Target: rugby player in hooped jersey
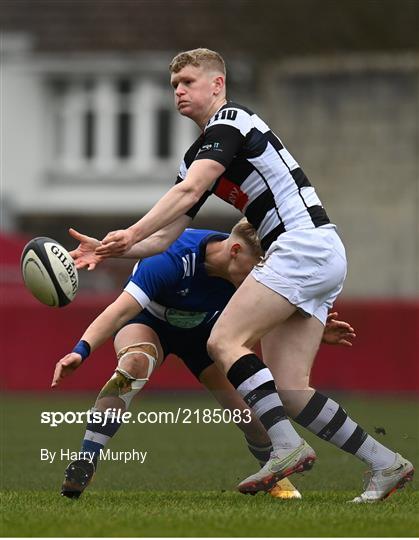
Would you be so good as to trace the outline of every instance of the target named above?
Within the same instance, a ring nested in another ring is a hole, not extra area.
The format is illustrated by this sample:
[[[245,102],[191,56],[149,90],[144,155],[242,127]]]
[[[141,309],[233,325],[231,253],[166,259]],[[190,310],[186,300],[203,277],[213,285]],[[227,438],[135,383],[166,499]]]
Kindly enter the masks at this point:
[[[188,229],[165,252],[137,263],[123,293],[90,325],[73,351],[58,362],[54,375],[53,386],[77,369],[90,351],[96,348],[114,333],[118,365],[114,375],[104,386],[98,397],[93,410],[99,422],[88,422],[79,458],[67,467],[61,494],[76,499],[87,486],[95,470],[105,444],[120,427],[121,417],[106,416],[107,409],[126,412],[133,397],[144,385],[153,371],[169,353],[176,353],[191,371],[224,407],[236,412],[239,427],[244,431],[250,452],[263,464],[270,458],[271,444],[268,434],[259,420],[251,417],[250,412],[242,398],[208,356],[206,344],[212,328],[219,314],[262,254],[254,228],[244,219],[234,227],[231,236],[213,231]],[[352,328],[345,322],[333,320],[333,313],[324,334],[324,342],[349,346],[354,336]],[[73,235],[82,243],[72,254],[79,268],[99,262],[93,253],[99,242],[74,231]],[[301,498],[300,493],[285,479],[278,482],[270,492],[277,498]],[[136,254],[135,246],[128,255],[133,258]]]
[[[322,438],[357,456],[369,465],[371,473],[366,489],[354,502],[372,502],[384,499],[413,476],[412,464],[374,439],[352,421],[338,404],[309,387],[309,374],[322,336],[328,310],[342,289],[346,273],[345,250],[314,189],[298,164],[265,122],[250,110],[226,99],[226,74],[224,62],[218,53],[203,48],[178,54],[170,64],[171,80],[178,112],[192,120],[202,129],[202,134],[185,154],[177,182],[142,219],[127,229],[109,233],[97,249],[98,256],[120,255],[137,243],[145,240],[143,256],[148,254],[148,240],[155,233],[165,236],[178,235],[196,214],[209,195],[213,193],[240,210],[256,229],[266,254],[262,264],[257,265],[234,295],[214,327],[208,342],[209,353],[266,428],[273,445],[271,458],[262,469],[241,482],[238,489],[244,493],[269,490],[276,481],[295,472],[311,468],[316,458],[314,450],[299,437],[284,412],[284,404],[289,415]],[[261,339],[264,364],[252,350],[252,346]]]

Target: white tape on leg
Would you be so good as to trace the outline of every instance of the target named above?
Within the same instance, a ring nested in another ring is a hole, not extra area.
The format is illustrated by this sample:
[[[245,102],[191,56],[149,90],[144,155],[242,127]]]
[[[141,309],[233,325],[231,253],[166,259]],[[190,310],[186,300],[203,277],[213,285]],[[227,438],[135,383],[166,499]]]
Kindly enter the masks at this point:
[[[137,343],[123,349],[118,353],[118,365],[116,369],[116,372],[124,376],[129,382],[130,390],[120,393],[119,397],[124,401],[127,409],[128,409],[132,399],[144,386],[149,379],[156,365],[158,352],[156,346],[151,343]],[[121,366],[125,358],[131,355],[137,355],[140,354],[144,355],[148,359],[147,374],[145,378],[136,378],[133,376]],[[155,357],[141,349],[143,345],[147,346],[151,345],[154,349],[157,357]],[[135,350],[127,350],[129,349],[133,349],[135,346]]]

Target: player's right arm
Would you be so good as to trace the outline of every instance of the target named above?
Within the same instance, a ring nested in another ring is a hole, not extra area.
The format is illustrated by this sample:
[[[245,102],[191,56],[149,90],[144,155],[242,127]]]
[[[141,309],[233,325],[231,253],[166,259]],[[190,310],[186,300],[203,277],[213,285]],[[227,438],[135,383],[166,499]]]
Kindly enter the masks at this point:
[[[136,223],[126,229],[109,232],[96,250],[99,255],[106,256],[111,256],[115,254],[121,254],[127,251],[136,243],[146,239],[155,233],[169,225],[188,213],[199,201],[224,171],[225,167],[219,162],[209,159],[203,159],[192,163],[187,172],[185,179],[181,182],[176,184]]]
[[[133,296],[127,292],[123,291],[120,296],[101,313],[91,324],[84,333],[79,343],[84,343],[90,352],[96,349],[123,326],[127,322],[144,309]],[[65,356],[57,362],[51,386],[54,387],[58,385],[61,380],[69,375],[79,367],[83,363],[83,358],[81,353],[73,351]]]
[[[128,251],[118,257],[125,258],[142,259],[165,251],[182,232],[190,225],[192,218],[186,215],[182,215],[176,220],[164,228],[158,231],[151,236],[136,244]],[[69,234],[79,242],[79,246],[74,250],[70,252],[75,262],[77,269],[82,269],[86,268],[89,271],[94,270],[98,264],[104,260],[107,256],[98,255],[95,250],[101,245],[101,242],[95,238],[83,234],[70,227]]]

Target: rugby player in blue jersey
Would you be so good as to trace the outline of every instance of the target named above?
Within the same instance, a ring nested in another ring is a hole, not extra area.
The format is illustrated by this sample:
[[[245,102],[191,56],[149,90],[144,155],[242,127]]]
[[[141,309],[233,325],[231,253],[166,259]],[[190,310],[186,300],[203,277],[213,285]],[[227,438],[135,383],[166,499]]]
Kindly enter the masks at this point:
[[[235,291],[261,257],[262,251],[254,229],[244,218],[233,229],[230,235],[213,231],[188,229],[164,252],[138,262],[122,293],[87,329],[73,351],[57,363],[52,385],[54,386],[80,366],[90,353],[113,335],[118,364],[114,374],[99,394],[94,407],[95,412],[106,416],[107,409],[127,410],[134,395],[140,391],[156,368],[160,366],[166,356],[172,352],[180,357],[189,369],[216,398],[224,408],[242,411],[242,421],[237,425],[244,431],[250,452],[263,464],[268,460],[272,449],[269,437],[261,422],[255,417],[251,417],[247,405],[222,372],[217,368],[208,355],[206,345],[213,325]],[[67,467],[61,494],[76,499],[88,484],[96,468],[98,455],[120,426],[119,419],[108,417],[108,422],[88,422],[81,450],[93,458],[77,460]],[[73,253],[78,267],[93,267],[101,260],[93,253],[99,241],[74,232],[74,236],[82,243]],[[331,319],[325,331],[324,341],[350,346],[354,333],[349,324]],[[271,495],[283,498],[300,497],[299,493],[285,478],[271,489]],[[138,255],[135,246],[130,253],[130,258]]]

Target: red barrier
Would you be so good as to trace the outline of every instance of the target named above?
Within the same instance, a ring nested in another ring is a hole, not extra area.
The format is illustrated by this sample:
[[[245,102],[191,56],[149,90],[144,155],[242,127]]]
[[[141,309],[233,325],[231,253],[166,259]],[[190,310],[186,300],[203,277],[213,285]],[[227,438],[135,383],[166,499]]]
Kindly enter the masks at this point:
[[[372,301],[342,301],[337,307],[341,317],[351,323],[357,331],[356,344],[351,348],[322,345],[313,372],[313,384],[319,388],[351,390],[392,391],[419,391],[418,361],[419,357],[419,301]],[[7,390],[48,390],[56,361],[70,351],[90,322],[109,303],[113,300],[114,296],[80,295],[71,305],[61,309],[49,308],[34,300],[22,286],[9,286],[0,288],[1,350],[1,375],[2,387]],[[62,384],[61,390],[97,390],[108,379],[115,366],[115,359],[111,342],[109,342],[91,356],[82,368]],[[178,359],[170,357],[158,372],[154,374],[147,388],[162,389],[199,389],[199,384]]]
[[[419,300],[406,301],[400,300],[354,300],[338,302],[335,307],[341,318],[351,323],[355,329],[357,337],[351,348],[322,345],[312,373],[312,381],[314,386],[330,389],[372,391],[419,391]]]
[[[0,310],[0,322],[2,330],[1,357],[1,375],[2,387],[7,390],[49,390],[55,363],[71,350],[89,324],[118,295],[79,295],[72,304],[60,309],[44,306],[30,296],[28,292],[20,286],[1,290]],[[115,357],[112,341],[110,340],[96,351],[77,372],[62,383],[61,390],[95,390],[101,387],[109,378],[115,367]],[[164,364],[153,376],[147,388],[162,389],[185,389],[200,388],[199,384],[178,359],[172,356]]]

